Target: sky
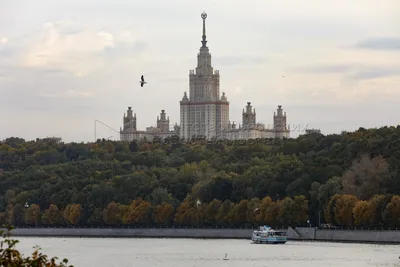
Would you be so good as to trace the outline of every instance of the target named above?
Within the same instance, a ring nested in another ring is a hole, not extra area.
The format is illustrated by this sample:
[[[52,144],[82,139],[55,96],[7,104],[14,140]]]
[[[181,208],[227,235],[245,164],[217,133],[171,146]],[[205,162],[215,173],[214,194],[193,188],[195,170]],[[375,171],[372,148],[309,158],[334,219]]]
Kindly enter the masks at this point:
[[[237,0],[151,0],[141,1],[119,0],[24,0],[0,0],[0,140],[10,137],[19,137],[30,140],[52,136],[62,137],[65,142],[90,142],[97,138],[119,139],[118,132],[128,105],[136,112],[138,129],[154,126],[162,108],[166,111],[171,123],[179,122],[179,103],[189,86],[189,71],[197,66],[197,54],[201,45],[202,25],[201,13],[205,10],[208,16],[206,22],[208,47],[212,56],[212,66],[220,72],[220,93],[225,92],[230,104],[230,120],[240,124],[242,111],[248,101],[255,108],[258,122],[269,125],[279,104],[287,114],[287,122],[291,127],[291,136],[296,137],[307,128],[316,128],[327,134],[398,124],[400,111],[400,0],[307,0],[248,0],[244,2]],[[139,81],[142,73],[148,83],[144,88],[140,87]]]

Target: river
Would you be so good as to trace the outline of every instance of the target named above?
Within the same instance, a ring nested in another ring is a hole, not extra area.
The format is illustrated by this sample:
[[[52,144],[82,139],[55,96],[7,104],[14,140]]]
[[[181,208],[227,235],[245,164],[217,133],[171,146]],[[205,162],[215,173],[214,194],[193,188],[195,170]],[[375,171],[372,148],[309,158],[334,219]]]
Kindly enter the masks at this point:
[[[68,258],[74,267],[134,267],[221,267],[225,266],[234,267],[300,267],[327,266],[353,267],[376,266],[400,266],[400,246],[390,245],[357,244],[312,242],[300,242],[290,241],[282,245],[263,245],[251,244],[249,240],[162,239],[128,238],[49,238],[19,237],[20,243],[16,246],[25,256],[32,251],[35,245],[40,246],[44,254],[61,258]],[[227,253],[229,260],[223,260],[225,253]]]

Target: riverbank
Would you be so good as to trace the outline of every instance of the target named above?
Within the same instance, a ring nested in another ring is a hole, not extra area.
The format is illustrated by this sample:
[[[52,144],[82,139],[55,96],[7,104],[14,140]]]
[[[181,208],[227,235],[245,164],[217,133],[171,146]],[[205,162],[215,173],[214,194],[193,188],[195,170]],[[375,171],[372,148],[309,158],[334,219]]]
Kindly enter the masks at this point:
[[[202,238],[225,239],[251,239],[252,229],[224,229],[194,228],[16,228],[11,231],[11,236],[27,236],[50,237],[110,237],[151,238]]]
[[[293,228],[289,227],[287,231],[287,235],[289,240],[310,241],[339,242],[362,243],[390,244],[400,244],[400,231],[396,230],[363,230],[359,229],[351,230],[339,230],[341,229],[332,230],[312,228],[300,227]]]
[[[192,238],[215,239],[246,239],[250,241],[253,229],[239,229],[217,228],[16,228],[11,231],[11,236],[40,237],[102,237],[135,238]],[[286,229],[288,240],[309,241],[340,242],[363,243],[400,244],[400,231],[390,230],[325,230],[314,228],[306,228],[298,227]]]

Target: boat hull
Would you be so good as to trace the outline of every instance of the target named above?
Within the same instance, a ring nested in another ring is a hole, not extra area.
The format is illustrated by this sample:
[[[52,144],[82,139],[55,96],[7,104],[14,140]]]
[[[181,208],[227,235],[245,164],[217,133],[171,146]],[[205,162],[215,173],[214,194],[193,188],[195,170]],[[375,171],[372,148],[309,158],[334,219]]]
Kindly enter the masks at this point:
[[[265,227],[259,227],[259,229],[253,232],[252,237],[252,243],[261,244],[284,244],[287,242],[287,238],[286,233],[285,231],[274,230],[267,226],[263,226]]]
[[[252,239],[252,243],[257,244],[284,244],[288,241],[287,240],[286,238],[278,237],[264,237],[266,238],[258,237],[253,237]]]

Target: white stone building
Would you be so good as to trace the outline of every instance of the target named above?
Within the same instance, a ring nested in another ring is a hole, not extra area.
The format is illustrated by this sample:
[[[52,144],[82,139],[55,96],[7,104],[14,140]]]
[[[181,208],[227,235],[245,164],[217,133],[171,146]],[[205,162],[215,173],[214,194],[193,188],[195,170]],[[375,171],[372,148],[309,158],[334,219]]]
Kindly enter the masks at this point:
[[[137,131],[137,119],[136,114],[133,114],[132,108],[128,106],[127,115],[123,117],[123,128],[120,129],[120,141],[128,141],[144,139],[152,142],[155,138],[159,138],[163,139],[163,138],[175,136],[179,136],[179,126],[176,124],[174,125],[172,130],[170,130],[170,122],[169,117],[166,117],[165,110],[161,110],[160,116],[157,116],[157,126],[146,127],[146,131]]]
[[[223,138],[229,140],[242,140],[264,138],[289,138],[290,129],[288,129],[286,122],[286,111],[284,114],[280,105],[278,106],[277,113],[274,113],[273,122],[272,127],[267,127],[263,124],[256,122],[256,114],[255,109],[252,110],[251,102],[247,102],[246,110],[243,108],[242,117],[242,124],[236,125],[234,121],[232,124],[229,121],[228,129],[223,130]]]
[[[195,70],[190,70],[189,75],[189,98],[186,91],[180,103],[180,138],[189,139],[193,137],[199,137],[235,140],[240,139],[271,138],[278,138],[289,137],[289,131],[286,121],[286,113],[283,114],[281,106],[278,106],[277,114],[274,114],[272,127],[266,129],[264,125],[256,123],[256,114],[251,109],[251,102],[247,102],[246,113],[243,109],[242,120],[242,126],[237,127],[233,121],[232,125],[229,120],[229,102],[224,92],[220,97],[220,85],[219,81],[220,77],[218,70],[213,70],[211,62],[211,55],[207,46],[205,22],[207,16],[205,12],[201,16],[203,20],[203,26],[202,45],[197,56],[197,66]]]
[[[222,130],[228,127],[229,117],[229,103],[224,93],[220,97],[219,80],[219,71],[213,69],[211,61],[211,55],[207,46],[205,22],[207,16],[204,12],[201,16],[203,20],[203,28],[202,45],[197,56],[197,66],[195,70],[190,70],[189,75],[189,97],[186,92],[180,102],[180,125],[181,129],[180,134],[180,138],[187,139],[194,137],[205,137],[206,139],[217,138],[219,139],[223,137]]]
[[[229,102],[224,92],[220,96],[220,78],[219,71],[213,69],[211,61],[211,55],[207,46],[205,20],[207,17],[207,13],[202,13],[203,25],[202,45],[197,56],[197,67],[193,70],[189,70],[189,96],[185,91],[180,104],[180,125],[175,124],[170,130],[169,116],[167,119],[164,109],[161,111],[160,118],[157,117],[157,127],[147,127],[145,131],[138,131],[136,127],[136,114],[132,114],[131,107],[128,107],[127,116],[124,115],[123,121],[124,125],[120,132],[120,141],[131,141],[135,139],[143,139],[152,140],[156,137],[163,138],[177,135],[182,139],[188,140],[194,137],[202,137],[208,139],[225,139],[232,140],[266,138],[289,138],[290,128],[287,126],[286,113],[283,113],[282,106],[279,105],[276,113],[274,112],[272,127],[266,127],[262,124],[256,122],[256,112],[252,109],[251,102],[247,102],[246,110],[243,110],[242,117],[242,123],[237,126],[233,121],[232,125],[229,120]]]

